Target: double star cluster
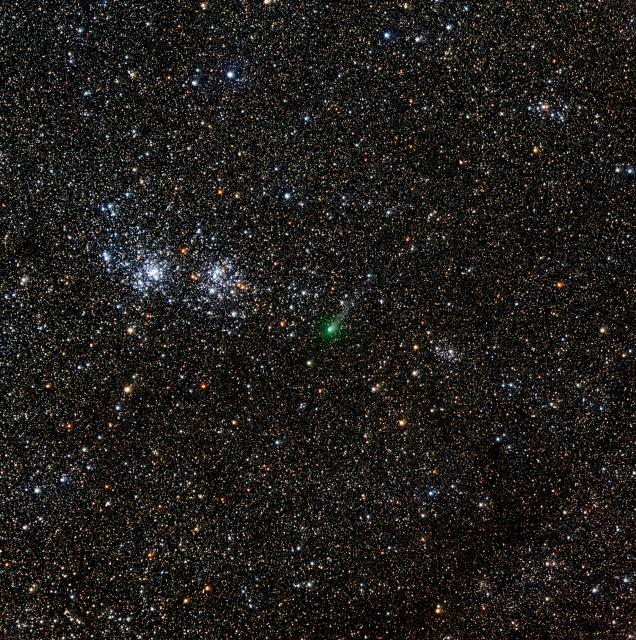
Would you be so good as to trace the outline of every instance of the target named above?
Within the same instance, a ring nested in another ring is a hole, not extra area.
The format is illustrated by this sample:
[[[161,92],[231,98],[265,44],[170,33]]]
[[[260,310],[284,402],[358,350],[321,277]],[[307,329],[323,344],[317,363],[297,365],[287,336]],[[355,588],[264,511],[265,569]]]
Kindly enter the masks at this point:
[[[234,0],[142,2],[138,0],[4,1],[0,5],[1,106],[0,127],[0,371],[0,637],[7,640],[182,639],[317,640],[634,639],[634,488],[636,231],[633,85],[636,24],[627,4],[586,0],[571,2],[416,0],[340,1]]]

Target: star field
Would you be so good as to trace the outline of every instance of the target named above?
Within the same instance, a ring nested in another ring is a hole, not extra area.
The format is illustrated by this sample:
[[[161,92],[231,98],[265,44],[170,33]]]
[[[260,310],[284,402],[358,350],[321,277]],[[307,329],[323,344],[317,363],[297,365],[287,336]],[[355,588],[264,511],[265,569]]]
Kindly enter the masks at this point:
[[[0,5],[2,76],[0,131],[1,332],[0,339],[0,637],[8,640],[169,639],[635,639],[634,485],[636,236],[634,106],[634,14],[626,3],[449,0],[353,2],[91,0],[63,3],[7,0]]]

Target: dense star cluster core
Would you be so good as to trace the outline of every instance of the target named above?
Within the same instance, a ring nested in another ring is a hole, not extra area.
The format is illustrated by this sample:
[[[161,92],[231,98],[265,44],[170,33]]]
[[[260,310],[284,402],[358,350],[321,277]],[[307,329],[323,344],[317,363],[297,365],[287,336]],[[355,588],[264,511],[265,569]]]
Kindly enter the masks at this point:
[[[0,352],[0,636],[3,640],[178,639],[321,640],[635,639],[635,422],[636,166],[634,130],[635,17],[628,3],[595,1],[547,2],[450,0],[286,1],[4,0],[0,5],[0,157],[1,319]]]

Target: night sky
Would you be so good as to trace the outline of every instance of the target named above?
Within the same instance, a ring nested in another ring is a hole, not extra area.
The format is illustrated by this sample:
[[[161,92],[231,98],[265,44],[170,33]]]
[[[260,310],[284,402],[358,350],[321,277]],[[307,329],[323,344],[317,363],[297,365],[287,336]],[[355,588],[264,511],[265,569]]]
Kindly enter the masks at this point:
[[[290,2],[284,0],[185,2],[4,0],[0,5],[0,381],[0,636],[3,640],[178,639],[359,640],[634,639],[635,559],[636,288],[635,15],[630,3],[595,1],[449,0]]]

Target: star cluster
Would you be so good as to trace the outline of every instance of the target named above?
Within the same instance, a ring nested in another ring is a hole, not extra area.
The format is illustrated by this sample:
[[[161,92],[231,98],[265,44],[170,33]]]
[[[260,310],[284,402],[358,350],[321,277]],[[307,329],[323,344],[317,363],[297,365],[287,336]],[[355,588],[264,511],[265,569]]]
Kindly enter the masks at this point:
[[[0,529],[0,636],[8,640],[167,639],[510,639],[634,638],[634,488],[636,228],[633,117],[634,17],[622,3],[473,2],[452,0],[353,2],[91,0],[84,2],[4,1],[0,7],[3,74],[0,159],[2,266]]]

